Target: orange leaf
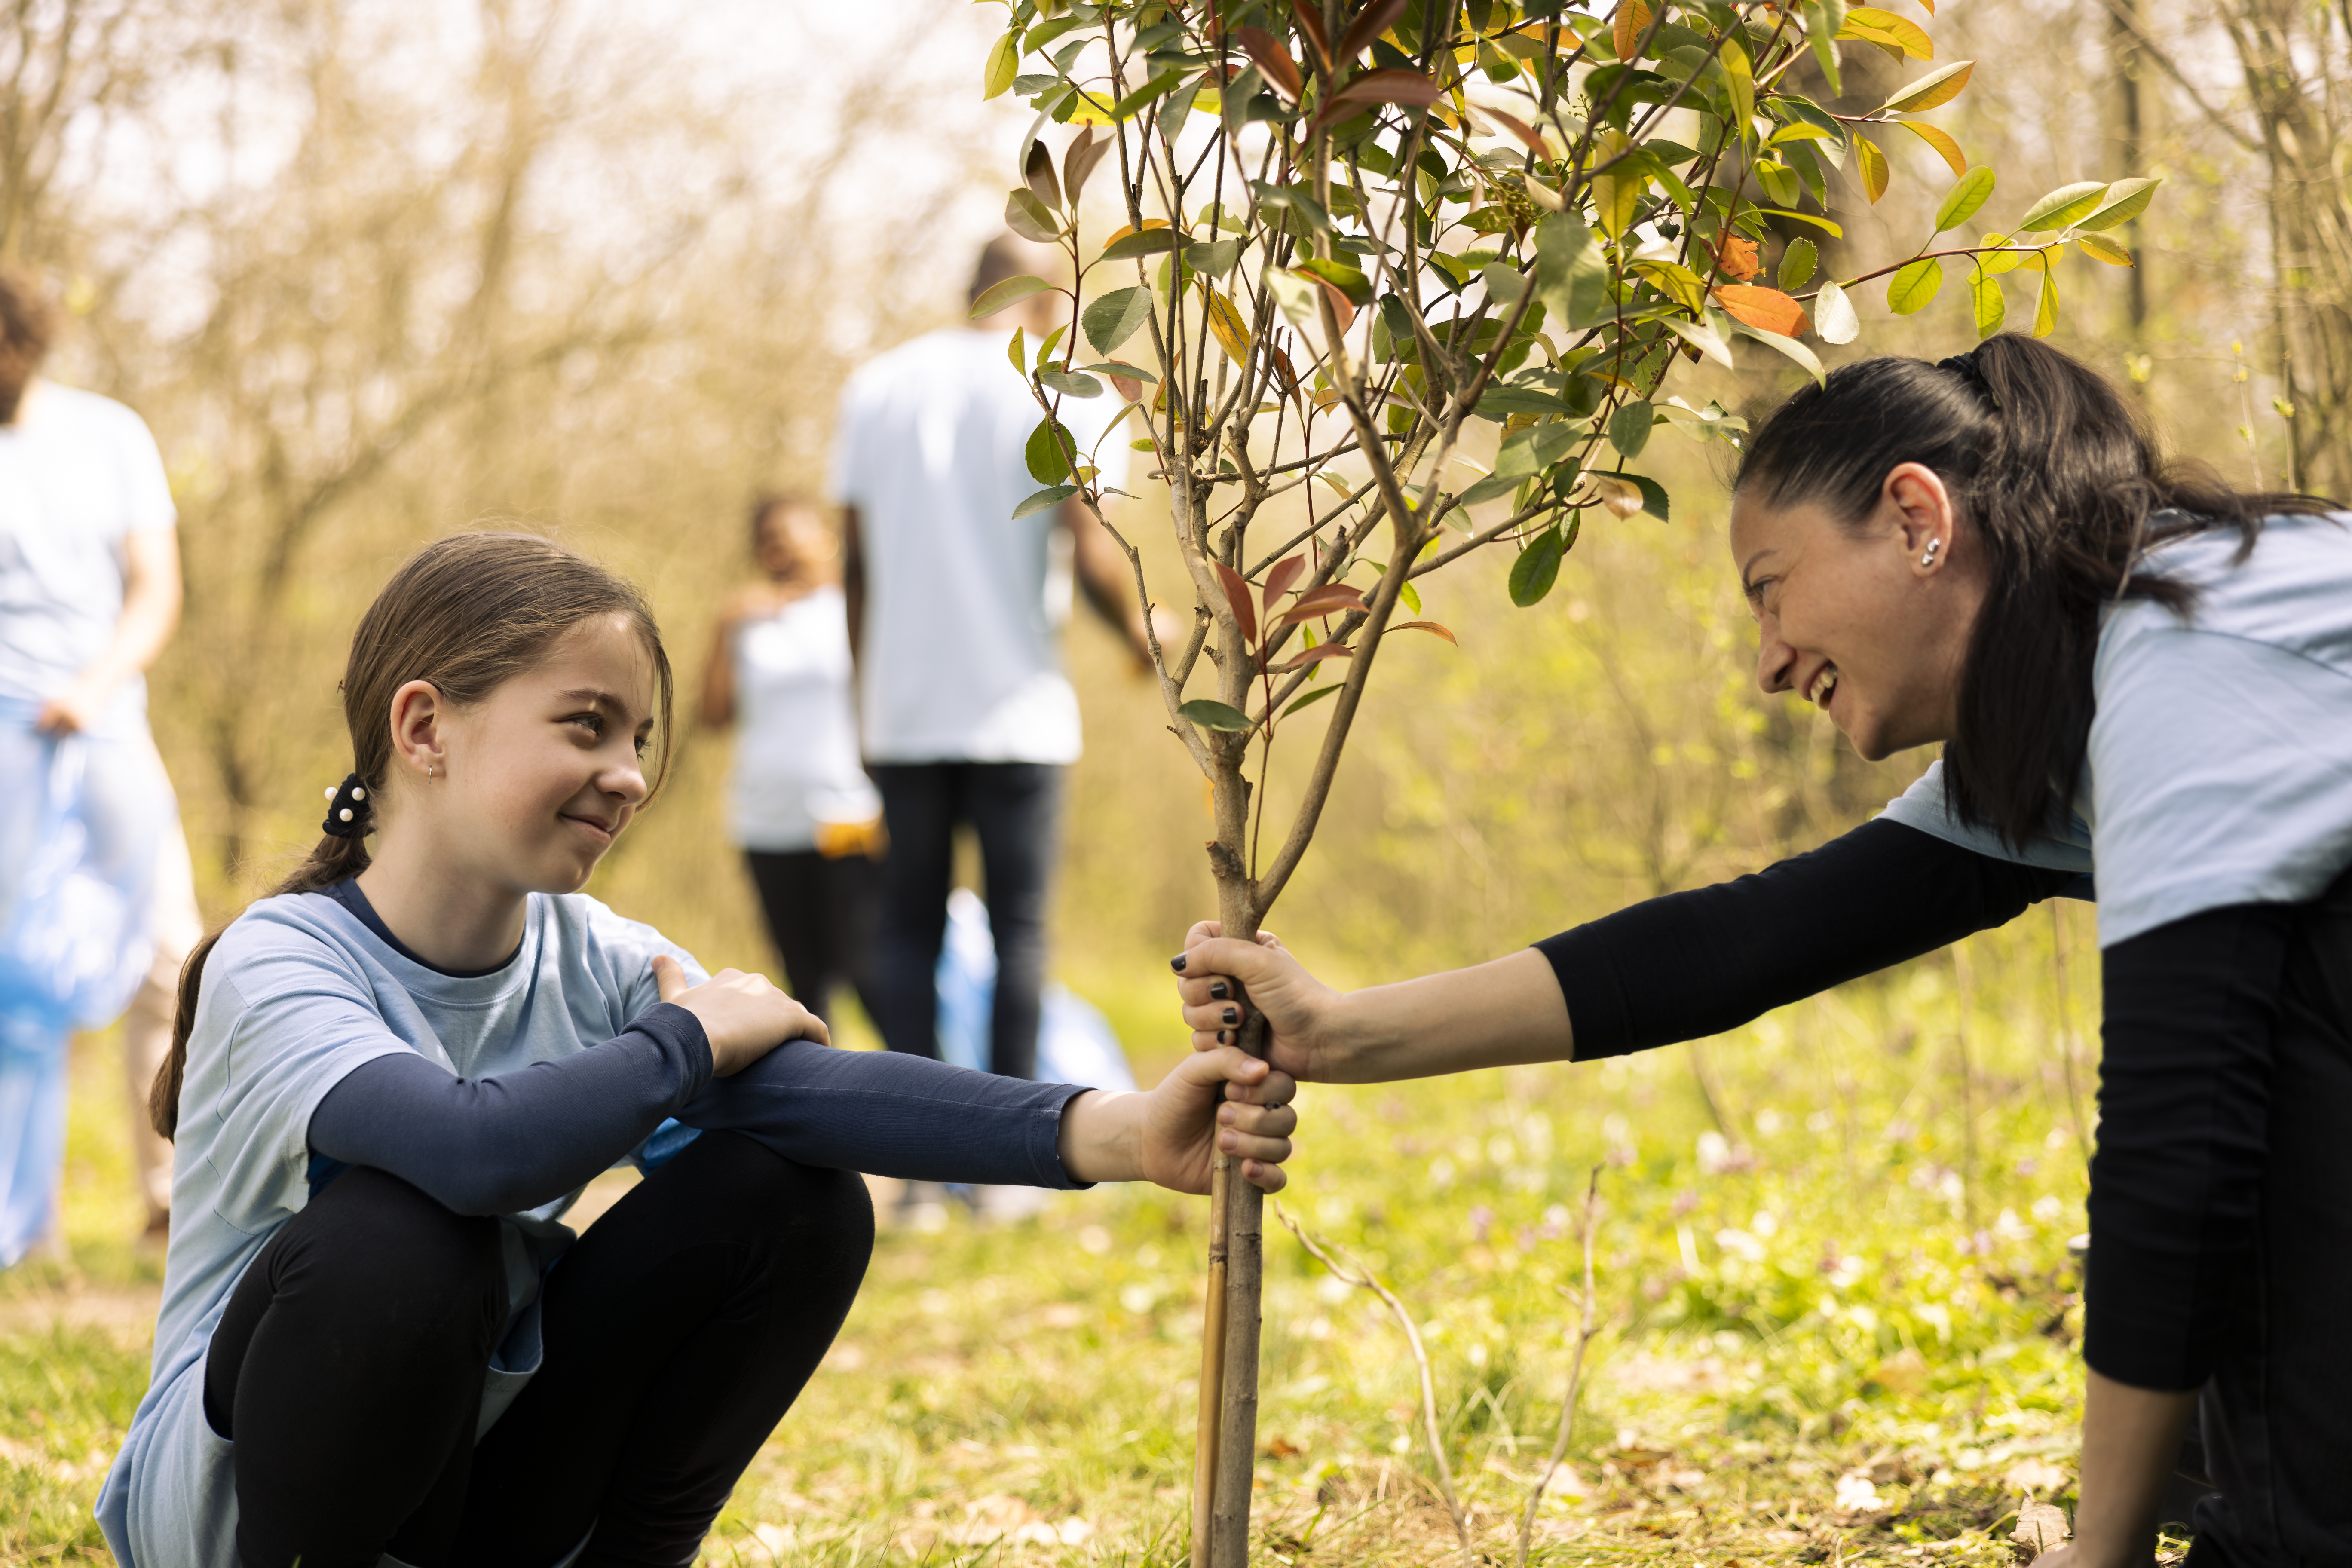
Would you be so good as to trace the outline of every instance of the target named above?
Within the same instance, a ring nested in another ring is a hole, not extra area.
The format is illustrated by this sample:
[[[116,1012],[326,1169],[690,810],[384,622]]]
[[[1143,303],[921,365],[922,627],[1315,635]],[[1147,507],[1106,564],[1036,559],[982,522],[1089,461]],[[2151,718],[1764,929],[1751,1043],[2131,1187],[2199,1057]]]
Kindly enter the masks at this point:
[[[1720,286],[1712,291],[1717,301],[1729,315],[1757,329],[1793,338],[1800,336],[1810,325],[1803,307],[1789,294],[1771,288],[1741,284]]]
[[[1123,226],[1108,237],[1103,243],[1106,247],[1120,239],[1127,237],[1138,232],[1134,226]],[[1161,218],[1146,218],[1140,226],[1144,230],[1170,227],[1169,220]]]
[[[1332,94],[1317,117],[1317,127],[1349,117],[1359,105],[1386,102],[1423,108],[1435,102],[1444,90],[1436,80],[1409,69],[1391,68],[1365,72]]]
[[[1234,37],[1274,88],[1293,104],[1297,103],[1303,91],[1303,77],[1298,68],[1281,43],[1265,30],[1254,26],[1244,26],[1234,29]]]
[[[1245,643],[1254,645],[1258,640],[1255,609],[1247,583],[1236,571],[1222,563],[1211,563],[1223,590]]]
[[[1306,557],[1300,553],[1279,562],[1268,572],[1263,592],[1263,601],[1265,611],[1270,615],[1276,603],[1289,588],[1305,568]]]
[[[1643,34],[1649,28],[1652,19],[1651,9],[1641,0],[1621,0],[1612,22],[1612,39],[1617,58],[1622,62],[1631,59]]]
[[[1717,269],[1738,281],[1744,282],[1757,276],[1761,268],[1758,243],[1736,234],[1726,235],[1712,247]]]
[[[1968,160],[1955,139],[1936,126],[1917,121],[1896,121],[1926,142],[1941,155],[1952,170],[1956,177],[1967,174],[1969,166]]]
[[[1391,626],[1388,630],[1398,631],[1409,629],[1421,629],[1440,637],[1449,643],[1458,647],[1458,642],[1452,632],[1438,623],[1425,620],[1414,620]]]
[[[1532,127],[1513,116],[1480,103],[1472,110],[1473,117],[1483,117],[1493,121],[1522,142],[1538,158],[1547,158],[1550,155],[1540,136]]]
[[[1352,657],[1354,649],[1348,646],[1326,642],[1286,662],[1271,667],[1271,673],[1288,673],[1303,668],[1327,658]]]

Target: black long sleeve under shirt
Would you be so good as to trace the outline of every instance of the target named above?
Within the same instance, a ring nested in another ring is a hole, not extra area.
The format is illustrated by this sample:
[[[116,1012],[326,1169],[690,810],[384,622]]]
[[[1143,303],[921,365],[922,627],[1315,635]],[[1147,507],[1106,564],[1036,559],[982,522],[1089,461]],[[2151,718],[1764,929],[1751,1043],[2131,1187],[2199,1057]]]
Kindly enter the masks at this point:
[[[2205,911],[2119,943],[2104,953],[2105,1005],[2099,1145],[2091,1168],[2092,1251],[2086,1283],[2085,1361],[2104,1375],[2143,1389],[2195,1389],[2209,1378],[2249,1264],[2263,1163],[2270,1041],[2293,915],[2289,906],[2252,905]],[[2066,888],[2072,875],[1989,858],[1896,823],[1878,821],[1750,877],[1645,901],[1536,944],[1551,963],[1569,1006],[1578,1059],[1621,1054],[1724,1032],[1776,1007],[2001,923]]]

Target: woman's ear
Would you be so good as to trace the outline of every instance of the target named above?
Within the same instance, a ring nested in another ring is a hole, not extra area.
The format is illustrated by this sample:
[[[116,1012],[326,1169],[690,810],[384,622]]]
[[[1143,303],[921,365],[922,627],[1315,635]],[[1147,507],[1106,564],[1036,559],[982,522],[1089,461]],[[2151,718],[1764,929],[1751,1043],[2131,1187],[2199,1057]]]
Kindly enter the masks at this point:
[[[423,778],[446,775],[444,728],[446,714],[436,688],[422,679],[406,682],[395,691],[391,704],[390,729],[394,752],[403,770]]]
[[[1895,515],[1895,538],[1916,575],[1929,576],[1947,563],[1955,549],[1956,510],[1946,485],[1933,469],[1914,461],[1898,464],[1889,472],[1883,491],[1883,500]]]

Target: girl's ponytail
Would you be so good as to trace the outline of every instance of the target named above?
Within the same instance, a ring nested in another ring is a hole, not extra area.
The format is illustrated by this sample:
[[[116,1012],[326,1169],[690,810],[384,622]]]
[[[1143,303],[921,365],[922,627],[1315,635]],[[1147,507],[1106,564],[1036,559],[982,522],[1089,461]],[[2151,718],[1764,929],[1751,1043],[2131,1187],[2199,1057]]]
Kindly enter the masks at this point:
[[[642,639],[655,669],[657,709],[650,798],[667,776],[671,739],[674,678],[650,608],[635,587],[593,562],[541,535],[485,531],[455,535],[427,546],[408,561],[381,592],[356,628],[341,690],[354,760],[353,776],[335,800],[365,803],[349,827],[325,833],[302,864],[268,896],[319,891],[360,875],[372,861],[364,841],[394,769],[389,719],[394,693],[412,680],[427,680],[449,704],[466,708],[480,702],[507,679],[538,664],[556,643],[582,623],[603,616],[621,619]],[[222,933],[216,931],[194,949],[180,975],[172,1047],[150,1090],[150,1120],[161,1137],[174,1138],[188,1047],[207,957]],[[331,806],[330,826],[341,814]]]

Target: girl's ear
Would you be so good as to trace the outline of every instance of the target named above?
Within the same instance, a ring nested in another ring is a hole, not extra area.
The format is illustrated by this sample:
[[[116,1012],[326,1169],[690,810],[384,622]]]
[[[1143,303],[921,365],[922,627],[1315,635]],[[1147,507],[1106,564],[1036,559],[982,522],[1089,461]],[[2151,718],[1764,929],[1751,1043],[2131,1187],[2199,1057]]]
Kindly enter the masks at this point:
[[[443,727],[446,712],[437,690],[431,683],[419,679],[403,684],[393,696],[390,713],[390,730],[394,753],[403,769],[421,778],[446,775],[447,770]]]

